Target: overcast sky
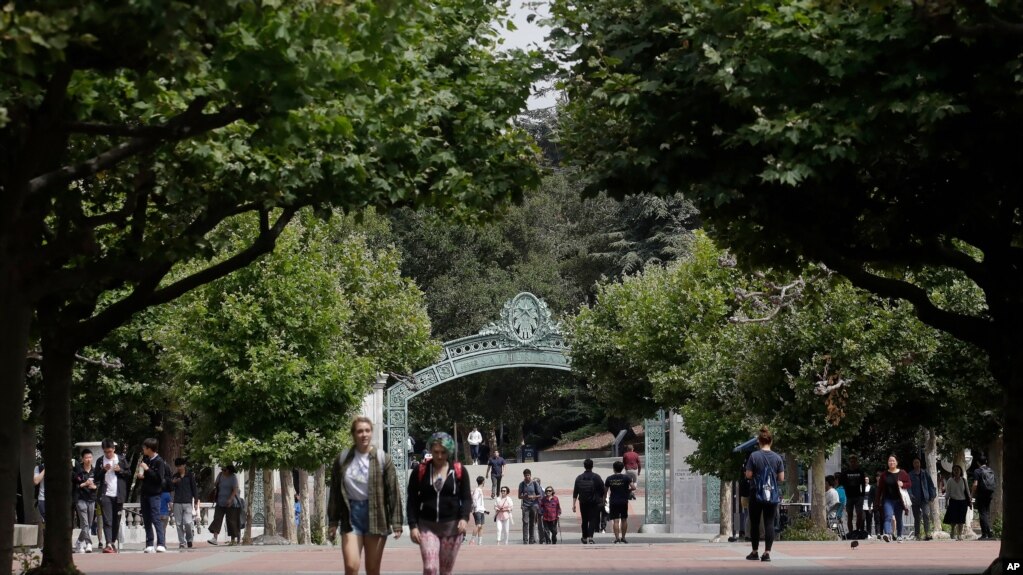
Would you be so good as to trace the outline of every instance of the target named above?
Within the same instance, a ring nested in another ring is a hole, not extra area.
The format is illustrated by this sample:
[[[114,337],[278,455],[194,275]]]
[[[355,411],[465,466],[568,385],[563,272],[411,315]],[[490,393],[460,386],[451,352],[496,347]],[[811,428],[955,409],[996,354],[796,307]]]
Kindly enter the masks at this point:
[[[538,26],[536,20],[542,19],[548,16],[545,3],[538,8],[525,6],[525,4],[533,4],[532,0],[511,0],[510,13],[518,30],[512,31],[502,30],[506,46],[513,48],[532,48],[545,46],[544,37],[546,36],[547,30]],[[541,95],[536,95],[534,86],[534,95],[529,101],[529,109],[543,108],[553,106],[555,102],[555,97],[551,92]],[[532,23],[527,22],[528,14],[537,13],[537,19]],[[544,84],[541,88],[550,86],[548,84]]]

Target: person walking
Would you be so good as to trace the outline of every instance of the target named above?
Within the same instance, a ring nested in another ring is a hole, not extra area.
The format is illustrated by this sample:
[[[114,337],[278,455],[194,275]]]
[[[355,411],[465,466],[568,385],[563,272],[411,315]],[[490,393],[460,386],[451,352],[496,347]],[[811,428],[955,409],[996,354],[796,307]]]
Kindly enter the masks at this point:
[[[909,511],[903,501],[901,489],[911,489],[911,481],[908,473],[898,467],[897,457],[893,454],[888,457],[887,463],[888,467],[880,476],[877,495],[883,514],[883,523],[884,533],[881,540],[888,542],[893,540],[901,541],[903,529],[903,515]],[[894,533],[892,527],[893,519],[896,526]]]
[[[971,493],[976,499],[976,507],[979,514],[982,533],[980,540],[990,540],[994,539],[990,518],[990,509],[996,485],[996,480],[994,472],[989,466],[986,456],[980,456],[976,459],[979,466],[974,470]]]
[[[624,472],[631,478],[633,487],[629,494],[629,499],[636,499],[635,491],[638,487],[638,483],[642,468],[640,457],[636,452],[633,444],[627,444],[625,447],[625,452],[622,456],[622,462],[624,465]]]
[[[475,465],[479,464],[480,454],[480,446],[483,441],[483,437],[478,428],[474,426],[468,435],[467,439],[470,446],[470,450],[473,463]]]
[[[530,468],[523,471],[523,480],[518,487],[518,497],[522,512],[522,534],[523,544],[537,544],[536,532],[538,527],[539,517],[539,501],[542,496],[542,493],[537,483],[532,480]]]
[[[452,460],[456,449],[455,441],[447,433],[437,432],[430,437],[428,444],[432,457],[429,462],[421,463],[409,478],[408,489],[407,514],[411,540],[420,547],[424,575],[448,575],[452,572],[459,549],[466,532],[472,501],[469,482],[460,463]]]
[[[45,464],[41,462],[33,469],[33,482],[36,489],[36,506],[42,523],[45,524],[46,520],[45,477]]]
[[[199,494],[198,485],[193,472],[187,468],[187,462],[185,458],[179,456],[175,461],[176,472],[172,477],[172,482],[174,486],[172,508],[179,544],[179,548],[192,548],[194,536],[193,529],[194,519],[199,513]]]
[[[873,514],[874,516],[873,501],[874,489],[870,482],[869,476],[864,473],[862,477],[863,486],[861,499],[862,513],[864,520],[864,530],[867,534],[868,538],[872,538]]]
[[[95,470],[93,464],[93,453],[87,448],[81,450],[80,455],[81,460],[72,473],[72,485],[76,493],[75,502],[77,515],[80,528],[80,532],[73,552],[92,553],[91,528],[95,518],[95,512],[97,497],[97,486],[95,478]]]
[[[169,468],[158,453],[159,443],[156,438],[148,438],[143,441],[143,457],[138,467],[137,476],[141,481],[141,495],[140,504],[146,539],[144,553],[161,553],[166,552],[165,541],[165,531],[162,524],[160,507],[162,494],[164,490],[164,479],[170,477]]]
[[[599,522],[601,509],[604,504],[604,484],[600,476],[593,472],[593,460],[588,458],[584,460],[584,472],[575,479],[573,491],[573,512],[579,511],[582,524],[582,535],[581,539],[583,544],[595,544],[593,536]]]
[[[485,509],[485,500],[483,490],[483,485],[485,481],[484,476],[477,476],[476,481],[477,485],[472,494],[473,510],[473,517],[475,525],[474,536],[470,544],[482,545],[482,536],[485,518],[488,513]]]
[[[636,488],[631,476],[623,474],[624,466],[623,461],[614,461],[613,466],[614,473],[605,480],[605,485],[610,518],[613,524],[613,530],[615,537],[614,543],[628,544],[626,538],[628,523],[628,502],[632,493]]]
[[[922,468],[922,463],[920,457],[915,457],[912,462],[913,468],[909,473],[911,484],[909,491],[914,521],[914,539],[919,540],[932,540],[931,519],[929,511],[929,504],[936,496],[936,489],[928,471]]]
[[[509,542],[510,528],[513,522],[513,515],[514,501],[510,496],[510,489],[507,487],[501,487],[500,497],[495,500],[494,508],[495,512],[495,520],[497,527],[497,545],[503,542],[506,546]]]
[[[770,554],[773,547],[774,535],[774,520],[780,500],[780,484],[784,482],[784,463],[781,457],[772,451],[773,436],[767,427],[763,426],[758,434],[758,450],[751,453],[746,463],[745,471],[747,479],[751,480],[750,519],[750,528],[752,551],[746,558],[749,560],[771,561]],[[765,550],[762,556],[758,556],[761,520],[763,521]]]
[[[870,485],[865,480],[867,475],[860,467],[857,455],[851,455],[848,459],[848,467],[841,472],[841,480],[846,493],[846,519],[848,531],[853,532],[855,519],[855,530],[864,530],[865,524],[865,509],[864,502],[865,486]]]
[[[240,540],[240,508],[238,504],[238,497],[240,492],[238,479],[234,465],[228,464],[223,467],[215,482],[215,501],[214,516],[209,527],[211,537],[207,542],[212,545],[219,545],[217,540],[226,518],[226,527],[229,538],[229,545],[235,545]]]
[[[121,513],[128,494],[128,489],[131,479],[131,473],[126,460],[123,456],[116,453],[116,443],[108,438],[102,441],[101,446],[103,454],[95,468],[94,482],[96,482],[103,522],[104,546],[103,553],[117,553],[119,547],[118,542]]]
[[[964,476],[962,467],[954,464],[951,477],[945,482],[946,510],[943,521],[951,526],[950,538],[956,540],[962,540],[963,529],[966,522],[967,511],[972,505],[969,488]]]
[[[379,575],[387,536],[391,534],[397,540],[403,532],[403,520],[400,489],[396,469],[390,456],[372,445],[373,425],[369,418],[360,415],[353,420],[350,429],[354,447],[345,450],[335,459],[332,469],[327,511],[329,540],[333,541],[340,531],[343,562],[346,575],[358,575],[364,554],[366,575]]]
[[[540,511],[542,523],[542,528],[547,534],[550,544],[557,544],[560,516],[562,512],[559,499],[555,494],[553,487],[549,486],[545,489],[544,497],[540,501]]]
[[[501,483],[504,469],[506,462],[500,455],[500,451],[495,449],[489,460],[487,465],[486,476],[491,478],[491,498],[494,499],[501,490]]]

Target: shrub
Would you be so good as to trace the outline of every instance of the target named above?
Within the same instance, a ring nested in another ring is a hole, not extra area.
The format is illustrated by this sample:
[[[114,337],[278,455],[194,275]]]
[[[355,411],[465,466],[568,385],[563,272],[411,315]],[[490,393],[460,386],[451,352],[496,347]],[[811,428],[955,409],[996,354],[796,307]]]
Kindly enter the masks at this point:
[[[779,540],[790,541],[831,541],[839,539],[838,535],[830,529],[822,528],[816,526],[809,517],[797,517],[790,522],[788,526],[779,536]]]

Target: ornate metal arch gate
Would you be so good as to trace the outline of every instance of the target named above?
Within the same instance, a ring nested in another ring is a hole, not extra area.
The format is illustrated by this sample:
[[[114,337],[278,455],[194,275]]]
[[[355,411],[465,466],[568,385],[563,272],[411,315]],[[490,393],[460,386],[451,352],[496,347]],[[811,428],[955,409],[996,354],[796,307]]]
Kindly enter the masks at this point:
[[[481,329],[478,334],[446,342],[438,362],[415,373],[409,382],[399,382],[387,389],[385,401],[389,439],[388,448],[397,471],[403,494],[408,476],[408,458],[405,454],[408,435],[408,406],[409,400],[439,385],[468,375],[497,369],[518,368],[543,368],[571,371],[567,347],[558,322],[554,321],[546,303],[531,293],[522,292],[504,304],[500,319]],[[661,451],[653,454],[647,449],[648,465],[659,460],[662,470],[664,461],[663,440],[651,446]],[[647,509],[648,520],[652,512],[658,523],[663,522],[664,498],[662,493],[656,510]],[[664,488],[656,483],[649,488]]]

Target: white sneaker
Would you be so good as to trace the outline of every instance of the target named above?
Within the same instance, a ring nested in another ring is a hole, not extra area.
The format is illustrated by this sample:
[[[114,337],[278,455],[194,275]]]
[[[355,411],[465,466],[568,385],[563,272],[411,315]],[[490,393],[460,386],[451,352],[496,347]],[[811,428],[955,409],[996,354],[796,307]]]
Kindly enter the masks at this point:
[[[92,553],[93,551],[91,543],[86,543],[85,549],[85,553]]]
[[[165,546],[161,545],[160,545],[156,547],[156,552],[159,553],[164,553],[167,551]]]
[[[144,548],[143,553],[154,553],[155,551],[154,547],[150,546],[148,546]]]

